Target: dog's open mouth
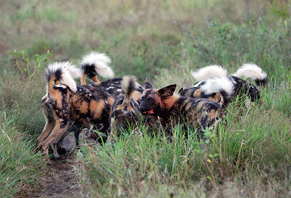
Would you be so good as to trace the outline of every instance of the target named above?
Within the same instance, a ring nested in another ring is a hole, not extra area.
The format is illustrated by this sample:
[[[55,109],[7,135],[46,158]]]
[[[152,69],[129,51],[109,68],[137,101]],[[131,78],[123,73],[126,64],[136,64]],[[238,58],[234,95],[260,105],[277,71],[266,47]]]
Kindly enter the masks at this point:
[[[148,110],[150,111],[145,111],[141,112],[141,114],[146,115],[150,115],[154,114],[154,110]]]

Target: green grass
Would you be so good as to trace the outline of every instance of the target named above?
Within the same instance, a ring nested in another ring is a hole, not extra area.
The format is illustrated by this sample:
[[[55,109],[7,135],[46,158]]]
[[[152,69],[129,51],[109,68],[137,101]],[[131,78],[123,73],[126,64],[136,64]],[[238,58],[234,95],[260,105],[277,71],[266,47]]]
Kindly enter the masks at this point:
[[[39,176],[36,167],[41,166],[42,157],[33,153],[33,143],[45,124],[40,102],[45,93],[44,68],[51,62],[68,60],[78,66],[82,56],[93,50],[105,53],[112,59],[112,67],[117,77],[132,74],[136,76],[141,84],[148,80],[157,88],[176,83],[178,89],[193,85],[192,71],[210,64],[220,64],[232,74],[244,63],[253,62],[261,67],[268,73],[269,84],[261,90],[261,100],[249,108],[237,102],[229,107],[227,115],[227,126],[220,125],[213,134],[209,129],[209,141],[206,146],[206,153],[202,149],[194,134],[186,141],[181,130],[175,129],[173,141],[169,142],[161,131],[157,130],[149,132],[141,125],[138,134],[128,130],[117,142],[101,147],[92,148],[83,146],[78,154],[84,165],[83,174],[83,188],[94,197],[128,197],[171,197],[172,193],[179,197],[287,197],[290,193],[290,158],[291,144],[290,121],[291,109],[290,104],[290,30],[291,26],[290,13],[290,3],[286,1],[246,1],[220,1],[188,2],[179,0],[167,1],[141,1],[135,0],[113,1],[85,1],[81,4],[76,1],[67,2],[51,1],[50,3],[13,0],[1,3],[0,10],[1,33],[0,40],[0,116],[1,120],[0,140],[1,150],[0,157],[1,191],[0,196],[12,197],[29,183],[34,183]]]
[[[37,186],[37,178],[41,176],[39,169],[44,163],[43,158],[39,154],[35,154],[34,140],[30,139],[28,134],[20,131],[16,128],[14,123],[15,119],[4,111],[0,111],[1,124],[0,127],[0,143],[1,147],[0,158],[0,171],[1,175],[0,180],[0,197],[13,197],[17,193],[21,194],[21,191],[31,187],[31,185]]]
[[[88,146],[83,147],[80,156],[84,161],[84,188],[90,191],[95,196],[115,197],[120,196],[140,197],[147,196],[159,196],[173,193],[179,197],[191,196],[193,186],[198,189],[202,181],[204,190],[199,192],[205,196],[223,188],[231,181],[238,181],[237,187],[251,192],[258,189],[248,189],[240,183],[243,182],[249,184],[256,181],[258,185],[267,187],[270,182],[276,185],[285,184],[282,187],[283,195],[287,196],[290,182],[288,175],[290,171],[290,146],[291,140],[289,119],[281,113],[274,111],[272,115],[262,107],[255,107],[249,108],[243,107],[237,108],[237,104],[233,104],[229,109],[227,120],[227,126],[221,125],[217,128],[217,135],[211,130],[205,133],[209,138],[205,151],[201,149],[201,142],[198,141],[194,131],[189,130],[190,135],[187,141],[179,129],[174,130],[173,141],[169,142],[162,132],[155,131],[159,135],[153,136],[144,127],[140,126],[138,131],[128,131],[114,144],[109,143],[103,147],[92,148]],[[274,187],[266,191],[271,193],[279,189]],[[248,196],[244,192],[242,195]]]

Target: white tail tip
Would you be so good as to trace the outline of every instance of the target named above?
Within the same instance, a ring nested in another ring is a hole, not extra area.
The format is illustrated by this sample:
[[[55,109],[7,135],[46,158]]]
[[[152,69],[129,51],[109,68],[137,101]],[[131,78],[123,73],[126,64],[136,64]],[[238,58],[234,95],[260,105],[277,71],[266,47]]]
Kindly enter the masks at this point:
[[[62,72],[61,73],[60,79],[61,83],[66,85],[74,92],[78,91],[77,90],[77,85],[70,72],[71,70],[72,72],[74,67],[71,63],[67,62],[54,62],[56,63],[49,64],[47,70],[51,73],[56,73],[57,70],[61,69]]]
[[[220,66],[216,65],[211,65],[200,69],[196,71],[191,73],[194,78],[198,81],[206,80],[207,79],[211,78],[227,76],[227,71]]]
[[[93,52],[92,52],[89,54],[84,56],[81,62],[81,66],[90,65],[94,65],[95,69],[99,75],[100,75],[103,77],[107,77],[111,78],[114,77],[114,73],[112,69],[109,66],[110,62],[111,64],[111,59],[103,53]]]
[[[267,73],[263,71],[260,67],[255,64],[251,63],[249,63],[242,65],[233,75],[233,76],[242,77],[242,76],[253,79],[254,80],[262,80],[267,79]]]

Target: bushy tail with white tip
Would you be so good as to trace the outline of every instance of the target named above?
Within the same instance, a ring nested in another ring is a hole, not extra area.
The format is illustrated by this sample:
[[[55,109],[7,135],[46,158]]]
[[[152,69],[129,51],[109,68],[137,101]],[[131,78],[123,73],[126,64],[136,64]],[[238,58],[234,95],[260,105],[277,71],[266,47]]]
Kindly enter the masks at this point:
[[[133,93],[136,89],[136,77],[134,76],[124,76],[121,84],[121,87],[125,93],[125,95],[123,103],[124,105],[128,105],[130,104],[130,100]]]
[[[81,69],[83,74],[82,79],[82,85],[86,84],[85,79],[86,76],[90,78],[92,78],[92,80],[96,82],[100,82],[97,77],[98,74],[103,77],[106,77],[111,78],[114,76],[114,72],[113,71],[109,65],[111,62],[110,58],[103,53],[93,52],[92,52],[89,54],[84,56],[81,63]]]
[[[267,73],[262,70],[262,68],[261,68],[255,64],[250,63],[242,65],[234,74],[231,75],[234,76],[239,77],[239,78],[243,77],[250,78],[255,81],[257,85],[265,85],[267,82]]]
[[[70,68],[71,70],[74,66],[72,65],[68,62],[57,62],[55,63],[49,64],[46,70],[46,74],[47,86],[48,92],[51,93],[54,91],[53,86],[53,82],[55,82],[55,85],[59,85],[61,83],[67,86],[74,92],[76,92],[77,88],[77,85],[70,72]]]

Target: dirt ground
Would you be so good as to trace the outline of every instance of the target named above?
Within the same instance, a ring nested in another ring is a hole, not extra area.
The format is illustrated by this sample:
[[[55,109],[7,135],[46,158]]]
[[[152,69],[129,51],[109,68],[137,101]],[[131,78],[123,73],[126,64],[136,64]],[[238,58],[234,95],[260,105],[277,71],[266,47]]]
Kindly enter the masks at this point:
[[[49,162],[44,166],[42,167],[42,171],[45,172],[44,177],[39,177],[37,184],[24,187],[22,191],[18,193],[17,197],[30,197],[53,198],[65,198],[69,197],[71,198],[88,197],[82,188],[79,182],[81,178],[81,173],[82,165],[76,154],[77,152],[76,150],[72,150],[75,146],[75,141],[74,136],[72,133],[64,138],[62,147],[68,151],[66,155],[63,156],[61,160],[53,161]]]

